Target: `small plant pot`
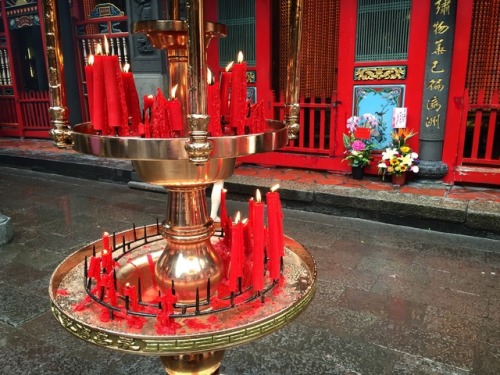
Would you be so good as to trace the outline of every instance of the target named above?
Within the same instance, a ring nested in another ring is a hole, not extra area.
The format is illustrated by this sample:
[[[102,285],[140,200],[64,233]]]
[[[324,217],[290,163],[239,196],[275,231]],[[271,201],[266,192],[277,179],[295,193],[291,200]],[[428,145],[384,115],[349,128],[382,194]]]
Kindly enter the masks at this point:
[[[352,173],[352,178],[358,180],[362,180],[364,176],[365,166],[353,166],[351,167]]]
[[[391,176],[392,184],[396,186],[402,186],[406,184],[407,175],[408,174],[404,173],[400,175],[392,174]]]

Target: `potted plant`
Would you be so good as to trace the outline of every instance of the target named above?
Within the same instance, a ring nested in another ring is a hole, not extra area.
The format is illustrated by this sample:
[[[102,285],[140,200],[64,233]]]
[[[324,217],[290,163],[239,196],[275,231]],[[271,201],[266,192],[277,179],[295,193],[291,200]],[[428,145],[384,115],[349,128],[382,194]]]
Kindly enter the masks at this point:
[[[354,115],[347,120],[347,125],[348,133],[343,135],[343,141],[345,149],[345,156],[343,161],[348,161],[352,171],[352,175],[354,179],[362,179],[364,175],[364,170],[367,165],[371,163],[372,158],[371,156],[372,152],[371,137],[377,135],[378,133],[379,120],[373,115],[367,113],[359,117]]]
[[[412,150],[408,143],[408,140],[417,134],[411,130],[399,129],[398,131],[391,133],[393,143],[392,147],[388,147],[382,152],[382,156],[379,165],[378,163],[379,174],[381,174],[384,180],[385,175],[391,175],[392,182],[396,185],[404,185],[406,182],[407,172],[411,171],[418,174],[419,169],[418,164],[419,162],[417,153],[412,151]]]

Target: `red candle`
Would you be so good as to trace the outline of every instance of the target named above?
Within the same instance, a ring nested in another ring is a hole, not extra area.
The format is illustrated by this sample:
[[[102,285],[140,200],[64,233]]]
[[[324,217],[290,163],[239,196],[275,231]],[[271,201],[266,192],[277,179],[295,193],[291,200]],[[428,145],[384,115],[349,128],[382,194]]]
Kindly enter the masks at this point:
[[[245,130],[245,125],[247,109],[246,103],[247,101],[246,62],[243,62],[243,55],[240,50],[238,57],[238,63],[233,65],[233,69],[231,83],[230,110],[230,119],[231,127],[235,129],[237,135],[243,135]]]
[[[229,222],[226,205],[226,196],[227,192],[226,188],[221,190],[220,209],[220,217],[221,227],[225,234],[224,239],[225,243],[228,244],[229,242],[230,237],[229,230]]]
[[[161,308],[162,313],[166,315],[168,317],[174,313],[174,305],[177,301],[177,297],[176,296],[172,294],[171,290],[170,289],[166,291],[168,292],[160,296]]]
[[[230,62],[225,69],[221,74],[220,94],[221,106],[221,115],[227,120],[229,116],[229,90],[231,83],[231,77],[232,73],[230,71],[234,62]]]
[[[101,258],[102,266],[103,270],[104,268],[108,274],[112,271],[114,263],[112,256],[112,252],[109,250],[103,250]]]
[[[106,101],[108,117],[108,122],[109,126],[117,129],[121,129],[123,134],[128,124],[126,100],[118,57],[115,55],[108,55],[108,45],[107,38],[104,36],[105,55],[100,57],[103,62],[103,67],[105,83]]]
[[[221,123],[220,121],[221,105],[219,88],[219,84],[214,82],[210,69],[208,69],[207,78],[208,83],[207,92],[207,100],[208,114],[210,117],[210,121],[208,126],[208,130],[211,136],[218,136],[222,135]]]
[[[152,95],[146,95],[148,96],[143,96],[143,122],[146,123],[151,120],[151,111],[153,106],[154,100],[154,96]]]
[[[133,310],[134,311],[138,311],[138,307],[139,307],[138,303],[138,299],[136,287],[127,283],[126,284],[123,291],[123,295],[129,299],[129,309]]]
[[[107,232],[103,232],[102,237],[102,243],[103,249],[105,249],[109,250],[110,248],[109,233]]]
[[[109,303],[113,306],[117,306],[117,298],[114,279],[112,272],[111,274],[103,275],[103,285],[106,289],[107,291],[107,295],[109,299]]]
[[[94,56],[90,55],[88,59],[88,65],[85,66],[85,71],[87,91],[87,100],[89,111],[90,120],[92,124],[94,123],[94,119],[93,118],[94,114],[93,105],[93,100],[94,96],[93,89],[94,85],[93,80],[93,70]]]
[[[94,278],[98,284],[100,282],[101,270],[101,261],[99,257],[92,256],[90,260],[89,268],[87,274],[89,278]]]
[[[127,107],[127,112],[128,116],[131,120],[132,129],[137,133],[138,126],[141,121],[140,107],[138,95],[133,75],[129,70],[130,66],[127,62],[123,68],[122,77],[124,88],[125,96]]]
[[[264,204],[261,200],[261,195],[259,190],[256,191],[256,200],[252,205],[252,218],[251,222],[253,235],[253,258],[252,281],[254,292],[260,292],[263,290],[264,282]]]
[[[260,133],[266,131],[267,124],[265,118],[263,104],[262,100],[250,106],[250,117],[248,121],[251,133]]]
[[[168,126],[167,120],[166,105],[166,100],[163,95],[163,94],[159,88],[155,97],[151,115],[151,138],[165,138],[170,136]]]
[[[182,111],[180,103],[175,95],[178,85],[175,85],[172,89],[171,93],[171,97],[167,104],[167,115],[170,126],[171,131],[174,132],[174,136],[183,136],[183,132],[184,128],[183,123]]]
[[[268,214],[269,245],[269,267],[271,279],[276,280],[280,277],[281,257],[284,250],[279,248],[284,241],[280,238],[283,236],[280,225],[281,215],[279,211],[280,204],[279,203],[279,194],[275,191],[278,187],[274,186],[266,195]]]
[[[229,274],[229,288],[230,292],[236,292],[239,290],[239,286],[238,279],[243,276],[243,252],[244,248],[243,225],[240,219],[240,213],[238,212],[234,223],[231,228],[231,256]]]
[[[106,119],[106,100],[105,83],[103,61],[100,55],[96,55],[94,59],[93,72],[93,89],[92,110],[94,114],[91,119],[94,130],[101,132],[105,132],[107,124]]]

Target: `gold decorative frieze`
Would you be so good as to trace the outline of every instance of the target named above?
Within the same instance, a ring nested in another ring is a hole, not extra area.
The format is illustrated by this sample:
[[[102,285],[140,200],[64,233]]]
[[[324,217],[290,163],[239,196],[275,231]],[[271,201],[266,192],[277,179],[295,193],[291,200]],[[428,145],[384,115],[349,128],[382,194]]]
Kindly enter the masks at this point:
[[[361,67],[355,68],[354,73],[354,80],[357,81],[386,80],[402,80],[406,78],[406,74],[407,66],[376,66],[374,67]]]

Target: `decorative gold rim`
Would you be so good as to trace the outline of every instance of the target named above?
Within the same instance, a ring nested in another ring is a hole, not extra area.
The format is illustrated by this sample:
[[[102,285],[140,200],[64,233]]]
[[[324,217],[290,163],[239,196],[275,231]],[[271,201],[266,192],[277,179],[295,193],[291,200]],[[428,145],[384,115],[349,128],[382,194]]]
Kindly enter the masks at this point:
[[[218,331],[180,336],[148,336],[130,333],[121,333],[89,326],[71,315],[72,311],[71,307],[64,307],[57,303],[55,298],[59,285],[67,273],[83,261],[84,257],[92,253],[92,244],[89,245],[66,258],[55,271],[51,278],[49,292],[52,303],[51,309],[55,317],[66,330],[83,340],[100,346],[122,351],[146,355],[167,355],[186,354],[220,350],[252,341],[276,331],[294,319],[308,306],[315,294],[317,273],[315,261],[306,249],[291,238],[285,237],[285,245],[288,251],[295,254],[302,261],[304,270],[308,271],[310,275],[310,282],[303,294],[298,299],[274,314],[237,328],[231,328]],[[147,233],[153,236],[156,230],[156,225],[147,226]],[[132,236],[132,229],[119,234],[127,237]]]
[[[190,138],[151,138],[129,137],[103,136],[95,133],[90,122],[77,125],[73,128],[74,148],[78,152],[102,157],[138,160],[183,160],[189,158],[184,146]],[[267,120],[268,128],[267,132],[235,136],[207,137],[214,146],[209,158],[233,158],[277,150],[285,146],[288,142],[287,128],[281,121]]]

